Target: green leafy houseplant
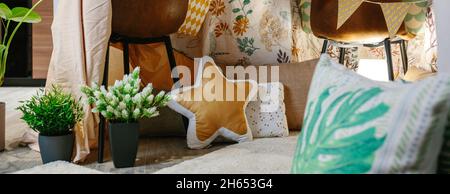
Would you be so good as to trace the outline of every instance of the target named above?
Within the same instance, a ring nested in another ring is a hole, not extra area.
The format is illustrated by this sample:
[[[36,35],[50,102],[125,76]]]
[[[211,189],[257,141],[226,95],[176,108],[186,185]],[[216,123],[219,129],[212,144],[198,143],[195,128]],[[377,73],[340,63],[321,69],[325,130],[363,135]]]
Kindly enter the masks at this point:
[[[0,3],[0,23],[2,23],[5,30],[0,37],[1,42],[0,43],[0,87],[4,81],[4,76],[6,69],[6,65],[8,57],[9,51],[10,46],[15,35],[23,23],[38,23],[42,21],[41,16],[37,13],[33,11],[43,0],[39,0],[31,9],[23,7],[16,7],[11,9],[4,3]],[[11,33],[10,33],[12,22],[17,22],[17,24]]]
[[[159,115],[158,109],[167,105],[171,98],[171,96],[162,91],[156,96],[152,94],[154,88],[149,83],[140,93],[141,81],[139,75],[140,69],[136,68],[130,75],[125,75],[123,80],[115,82],[114,86],[109,87],[107,91],[104,85],[100,87],[93,82],[93,87],[84,86],[80,89],[87,97],[88,104],[95,106],[91,112],[102,114],[109,122],[109,139],[114,166],[117,168],[124,168],[133,167],[135,163],[139,142],[139,120],[145,118],[151,118]]]
[[[22,119],[28,124],[30,128],[44,136],[61,136],[71,134],[75,125],[83,119],[83,109],[79,102],[71,95],[63,92],[61,88],[54,86],[51,90],[47,91],[41,90],[34,96],[30,100],[22,102],[21,106],[16,109],[20,110],[23,114]]]
[[[112,123],[136,123],[139,119],[156,117],[160,114],[156,109],[166,106],[171,97],[163,91],[156,95],[156,96],[152,94],[153,88],[151,84],[149,84],[140,92],[141,79],[139,77],[140,69],[136,68],[131,75],[125,75],[122,81],[116,81],[114,86],[109,87],[107,92],[104,86],[99,87],[97,84],[93,83],[93,87],[84,86],[81,90],[88,98],[88,103],[96,106],[93,110],[94,113],[100,113]]]

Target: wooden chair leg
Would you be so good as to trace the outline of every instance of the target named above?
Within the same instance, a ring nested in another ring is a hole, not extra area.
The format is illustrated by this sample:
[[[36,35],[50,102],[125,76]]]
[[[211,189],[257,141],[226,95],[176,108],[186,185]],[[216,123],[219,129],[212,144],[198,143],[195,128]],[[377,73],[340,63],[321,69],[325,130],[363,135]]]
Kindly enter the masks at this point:
[[[177,65],[176,64],[175,54],[174,56],[173,48],[170,37],[168,36],[163,37],[164,41],[168,58],[170,67],[171,69],[172,75],[171,75],[176,88],[179,88],[180,86],[179,79],[180,78],[172,76],[175,74],[175,75],[177,74],[176,69]]]
[[[105,135],[106,123],[106,119],[100,114],[99,130],[98,137],[98,163],[103,163],[104,161],[104,145]],[[110,55],[109,41],[108,44],[105,61],[105,65],[104,69],[102,85],[106,85],[108,84],[109,70],[109,53]]]
[[[128,74],[130,73],[130,69],[129,54],[129,44],[127,40],[124,40],[123,43],[123,55],[124,71],[124,75]]]
[[[340,51],[339,59],[339,63],[345,66],[345,62],[346,48],[340,48],[339,51],[340,49],[339,53]]]
[[[164,37],[164,41],[166,49],[172,74],[171,76],[175,74],[175,75],[179,74],[176,72],[176,66],[177,68],[175,56],[173,50],[173,48],[170,37],[169,36],[165,36],[167,37]],[[186,133],[189,125],[189,119],[183,116],[182,117],[183,122],[185,129]],[[172,78],[176,88],[180,88],[181,86],[179,82],[179,78],[173,76]]]
[[[407,52],[407,45],[405,40],[401,40],[400,42],[401,58],[402,56],[403,69],[405,74],[407,73],[409,68],[409,64]]]
[[[395,77],[394,76],[394,72],[392,56],[391,45],[391,41],[388,39],[387,38],[384,42],[385,49],[386,53],[386,57],[388,68],[388,73],[389,79],[390,81],[394,81]]]
[[[323,48],[322,46],[321,54],[326,54],[328,49],[329,44],[329,40],[327,40],[325,39],[323,43]]]

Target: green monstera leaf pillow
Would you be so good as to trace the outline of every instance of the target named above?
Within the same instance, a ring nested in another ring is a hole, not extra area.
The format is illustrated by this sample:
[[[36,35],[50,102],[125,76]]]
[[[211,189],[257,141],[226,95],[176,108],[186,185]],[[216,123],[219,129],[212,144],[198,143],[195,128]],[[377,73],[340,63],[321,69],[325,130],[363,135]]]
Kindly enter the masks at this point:
[[[436,76],[417,83],[409,83],[395,82],[391,83],[371,81],[348,70],[332,61],[328,55],[323,55],[317,67],[310,90],[304,121],[304,125],[299,138],[292,169],[292,173],[313,174],[351,174],[374,173],[436,173],[437,160],[443,140],[443,136],[450,102],[450,78],[443,76]]]

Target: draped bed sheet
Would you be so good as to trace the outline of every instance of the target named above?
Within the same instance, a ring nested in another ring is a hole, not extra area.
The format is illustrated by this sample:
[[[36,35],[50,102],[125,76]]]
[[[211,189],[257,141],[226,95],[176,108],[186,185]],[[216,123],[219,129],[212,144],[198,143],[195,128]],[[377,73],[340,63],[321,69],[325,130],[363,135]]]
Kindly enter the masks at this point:
[[[192,58],[208,55],[214,57],[218,64],[237,65],[244,65],[251,64],[256,65],[295,62],[299,62],[319,57],[322,42],[311,34],[302,31],[299,5],[297,0],[210,0],[210,7],[203,26],[199,34],[194,37],[178,34],[171,35],[174,48],[184,55],[177,54],[177,61],[189,66],[193,64]],[[111,31],[111,0],[64,0],[59,2],[52,29],[53,31],[54,49],[49,69],[47,85],[58,84],[77,97],[81,97],[80,86],[102,80],[107,44]],[[429,71],[436,71],[436,53],[437,47],[433,13],[430,9],[425,15],[426,24],[417,37],[409,43],[408,48],[410,59],[410,65]],[[153,44],[149,46],[134,46],[130,51],[131,65],[146,65],[148,73],[142,75],[145,82],[153,82],[157,88],[159,84],[161,89],[168,89],[167,80],[155,75],[159,75],[161,67],[168,67],[167,58],[161,52],[163,45]],[[99,119],[97,115],[90,113],[91,107],[85,105],[84,109],[86,113],[83,124],[76,127],[76,155],[74,161],[82,161],[89,155],[90,151],[96,144]],[[383,48],[361,48],[352,50],[353,56],[346,59],[349,66],[355,70],[358,66],[358,58],[384,58]],[[393,47],[396,75],[401,76],[401,59],[398,47]],[[330,55],[337,55],[335,49],[330,49]],[[111,63],[120,65],[121,61],[112,61]],[[147,56],[140,57],[136,53]],[[121,57],[111,57],[116,60]]]
[[[106,53],[106,49],[111,31],[109,26],[111,26],[111,4],[109,0],[65,0],[59,1],[52,27],[52,31],[54,46],[47,79],[47,88],[54,84],[58,85],[78,98],[82,96],[80,86],[89,84],[93,82],[99,83],[102,79]],[[91,107],[86,105],[84,107],[85,114],[83,123],[76,126],[74,130],[76,135],[76,149],[74,161],[83,161],[90,153],[90,148],[95,147],[99,119],[97,115],[91,113]]]

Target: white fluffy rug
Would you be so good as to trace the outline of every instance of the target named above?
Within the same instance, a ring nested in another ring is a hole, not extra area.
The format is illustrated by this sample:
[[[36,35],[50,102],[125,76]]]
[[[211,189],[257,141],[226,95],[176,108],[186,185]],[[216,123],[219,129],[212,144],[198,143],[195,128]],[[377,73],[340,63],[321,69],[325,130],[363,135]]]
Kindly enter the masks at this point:
[[[297,142],[297,136],[293,136],[286,138],[280,138],[258,139],[254,141],[230,146],[206,155],[192,160],[186,161],[177,165],[156,172],[156,174],[289,174]]]
[[[20,119],[22,114],[16,108],[21,105],[20,101],[29,100],[33,94],[34,96],[39,89],[40,88],[16,87],[0,87],[0,101],[6,102],[6,149],[10,150],[17,147],[21,143],[34,143],[36,134],[32,132],[26,124]],[[33,149],[37,146],[33,147]]]
[[[13,173],[14,174],[103,174],[105,173],[99,171],[87,168],[74,164],[66,162],[61,161],[57,161],[57,162],[48,163],[48,164],[40,166],[35,167],[30,169],[18,171]]]

